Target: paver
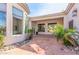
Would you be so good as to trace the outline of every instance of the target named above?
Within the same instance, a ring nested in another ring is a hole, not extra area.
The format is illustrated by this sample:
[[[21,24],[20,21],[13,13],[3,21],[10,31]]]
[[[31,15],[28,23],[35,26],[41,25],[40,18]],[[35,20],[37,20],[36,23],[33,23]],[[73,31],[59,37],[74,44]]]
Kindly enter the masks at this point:
[[[56,38],[51,35],[36,35],[38,36],[34,36],[33,38],[30,42],[30,43],[25,45],[20,48],[22,48],[26,50],[32,51],[34,53],[39,54],[40,51],[39,50],[40,48],[41,52],[40,54],[51,55],[68,55],[75,54],[75,52],[70,50],[70,49],[67,48],[63,45],[57,42]],[[37,52],[36,50],[35,52],[35,48],[39,51]],[[36,47],[37,45],[38,47],[39,48]],[[30,47],[30,45],[31,45],[31,46]]]
[[[40,55],[72,55],[76,54],[75,51],[71,51],[71,50],[67,48],[63,45],[57,42],[56,38],[51,35],[37,35],[33,36],[32,40],[29,40],[31,41],[26,44],[20,47],[15,48],[7,51],[2,54],[17,54],[17,55],[19,54],[24,55],[22,54],[31,55],[37,55],[35,54]]]

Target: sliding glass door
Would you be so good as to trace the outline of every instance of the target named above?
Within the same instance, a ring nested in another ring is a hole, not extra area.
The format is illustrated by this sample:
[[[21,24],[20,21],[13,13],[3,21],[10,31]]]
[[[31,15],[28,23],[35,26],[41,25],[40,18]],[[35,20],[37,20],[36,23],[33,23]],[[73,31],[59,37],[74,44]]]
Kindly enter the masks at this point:
[[[45,24],[38,24],[38,32],[45,32]]]
[[[48,23],[48,32],[53,32],[54,26],[58,23]]]

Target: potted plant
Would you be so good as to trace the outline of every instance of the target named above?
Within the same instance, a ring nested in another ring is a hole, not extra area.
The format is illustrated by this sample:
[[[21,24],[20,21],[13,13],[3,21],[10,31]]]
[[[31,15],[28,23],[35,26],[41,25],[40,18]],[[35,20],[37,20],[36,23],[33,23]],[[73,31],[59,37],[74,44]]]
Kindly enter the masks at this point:
[[[33,32],[32,34],[33,30],[32,29],[28,29],[28,35],[29,39],[33,39],[32,38]]]
[[[38,35],[38,31],[36,31],[36,35]]]

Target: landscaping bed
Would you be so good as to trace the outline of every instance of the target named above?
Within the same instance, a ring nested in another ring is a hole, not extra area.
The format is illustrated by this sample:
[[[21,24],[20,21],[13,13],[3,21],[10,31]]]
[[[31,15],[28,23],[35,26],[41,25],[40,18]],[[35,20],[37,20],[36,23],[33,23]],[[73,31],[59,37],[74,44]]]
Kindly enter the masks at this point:
[[[14,49],[14,48],[23,46],[25,44],[29,42],[31,40],[23,40],[25,41],[18,42],[10,45],[6,45],[4,46],[0,49],[0,53],[2,53],[8,50]]]
[[[58,24],[56,25],[55,26],[53,32],[55,36],[56,37],[58,42],[62,42],[62,46],[63,45],[70,49],[75,51],[76,53],[79,52],[79,34],[74,28],[64,29],[64,27],[62,25]]]

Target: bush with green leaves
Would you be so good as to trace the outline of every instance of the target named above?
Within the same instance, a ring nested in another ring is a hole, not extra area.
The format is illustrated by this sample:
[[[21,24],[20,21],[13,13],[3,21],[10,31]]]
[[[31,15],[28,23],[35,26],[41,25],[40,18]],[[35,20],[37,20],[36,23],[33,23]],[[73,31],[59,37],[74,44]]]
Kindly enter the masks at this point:
[[[68,46],[73,45],[68,39],[70,39],[68,37],[74,33],[75,33],[75,30],[73,29],[64,29],[64,27],[62,25],[58,24],[57,25],[56,24],[54,28],[53,32],[54,30],[54,34],[57,38],[57,40],[58,42],[61,38],[63,41],[64,45],[67,45],[65,46],[70,45]]]
[[[71,44],[69,36],[73,35],[72,34],[67,32],[65,32],[63,39],[63,44],[66,46],[73,46],[74,45],[73,42]],[[74,41],[74,43],[75,43],[75,42]]]
[[[28,31],[27,29],[28,33],[32,33],[33,32],[32,29],[28,29]]]
[[[28,35],[29,39],[31,39],[33,34],[32,35],[33,30],[32,29],[28,29]]]
[[[54,26],[54,28],[53,32],[57,38],[57,40],[62,39],[64,35],[64,29],[62,25],[58,24]]]
[[[33,30],[31,29],[27,29],[26,27],[25,32],[25,33],[29,33],[28,34],[33,32]]]
[[[4,44],[3,40],[4,42],[4,35],[0,34],[0,48],[4,47],[3,46],[3,42]]]

